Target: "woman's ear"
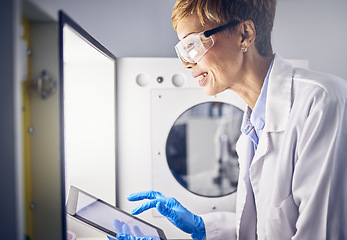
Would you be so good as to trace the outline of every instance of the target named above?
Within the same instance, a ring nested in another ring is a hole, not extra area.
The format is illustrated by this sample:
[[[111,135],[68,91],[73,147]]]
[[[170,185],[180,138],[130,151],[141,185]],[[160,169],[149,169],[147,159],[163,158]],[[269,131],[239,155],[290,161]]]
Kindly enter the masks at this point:
[[[249,20],[245,20],[247,21],[242,22],[240,26],[241,39],[241,43],[240,41],[241,48],[244,48],[248,49],[253,42],[254,42],[256,35],[255,27],[253,21]]]

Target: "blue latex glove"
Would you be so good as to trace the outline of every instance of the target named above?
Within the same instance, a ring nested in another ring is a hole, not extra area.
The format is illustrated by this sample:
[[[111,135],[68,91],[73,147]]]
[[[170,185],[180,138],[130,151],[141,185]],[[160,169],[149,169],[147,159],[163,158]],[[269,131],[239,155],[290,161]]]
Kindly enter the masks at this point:
[[[121,233],[119,234],[117,234],[117,239],[120,240],[159,240],[154,238],[148,237],[135,237],[127,234]],[[116,240],[110,237],[107,238],[110,240]]]
[[[113,225],[115,226],[117,234],[118,233],[124,233],[129,235],[133,235],[130,229],[129,225],[117,219],[115,219]]]
[[[125,223],[117,219],[115,219],[113,223],[113,224],[115,227],[117,234],[117,236],[116,236],[118,240],[159,240],[158,238],[146,237],[145,236],[137,226],[134,226],[133,229],[134,232],[132,232],[128,224]],[[111,240],[115,240],[114,238],[108,237]]]
[[[202,240],[206,237],[205,226],[203,220],[200,216],[195,215],[182,206],[175,198],[166,198],[162,193],[153,191],[146,191],[132,194],[128,196],[128,201],[136,201],[146,199],[152,200],[144,203],[133,209],[131,213],[135,215],[139,214],[151,208],[156,207],[160,214],[164,216],[172,223],[177,227],[183,231],[190,234],[194,240]]]

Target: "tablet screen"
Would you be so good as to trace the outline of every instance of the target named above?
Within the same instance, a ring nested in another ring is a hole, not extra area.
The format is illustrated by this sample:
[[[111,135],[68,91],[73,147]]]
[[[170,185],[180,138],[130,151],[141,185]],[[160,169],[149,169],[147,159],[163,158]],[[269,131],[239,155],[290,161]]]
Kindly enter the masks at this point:
[[[151,237],[159,240],[162,239],[166,239],[161,229],[158,228],[115,207],[71,185],[67,206],[67,213],[73,217],[97,229],[102,231],[108,235],[115,237],[117,233],[124,233],[138,237]]]

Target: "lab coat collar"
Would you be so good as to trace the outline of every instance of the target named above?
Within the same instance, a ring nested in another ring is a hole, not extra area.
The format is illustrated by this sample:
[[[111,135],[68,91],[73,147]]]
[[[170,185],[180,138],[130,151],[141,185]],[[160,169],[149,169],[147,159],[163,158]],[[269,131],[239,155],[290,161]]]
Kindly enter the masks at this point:
[[[269,132],[279,132],[284,131],[289,115],[292,105],[292,97],[293,72],[293,68],[291,64],[286,61],[281,57],[279,55],[275,54],[273,66],[269,76],[269,78],[266,108],[266,121],[264,131]]]

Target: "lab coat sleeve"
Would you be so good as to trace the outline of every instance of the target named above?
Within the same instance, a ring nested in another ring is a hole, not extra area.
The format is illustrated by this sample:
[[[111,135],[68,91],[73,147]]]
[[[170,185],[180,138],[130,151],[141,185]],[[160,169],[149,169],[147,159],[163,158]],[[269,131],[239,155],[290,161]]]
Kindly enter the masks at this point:
[[[305,122],[297,144],[297,158],[294,171],[292,184],[294,201],[298,207],[299,215],[296,224],[296,235],[291,239],[347,239],[347,163],[347,110],[346,97],[332,97],[324,96],[312,104],[310,111]]]
[[[235,220],[236,216],[235,213],[231,212],[215,212],[213,213],[209,213],[201,216],[203,220],[205,225],[206,235],[206,239],[209,240],[235,240],[236,238],[236,224]]]

